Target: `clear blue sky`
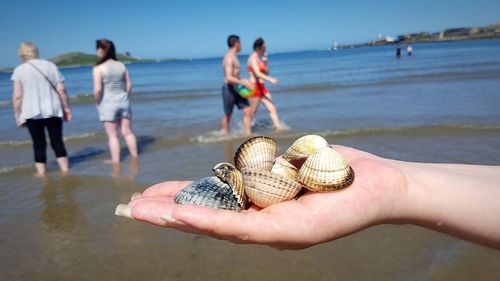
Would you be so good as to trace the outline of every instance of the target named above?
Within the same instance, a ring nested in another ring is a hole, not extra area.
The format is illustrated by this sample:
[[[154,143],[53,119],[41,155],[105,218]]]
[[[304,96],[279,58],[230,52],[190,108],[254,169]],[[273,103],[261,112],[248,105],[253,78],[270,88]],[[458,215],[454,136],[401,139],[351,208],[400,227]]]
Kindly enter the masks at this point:
[[[134,56],[148,58],[191,57],[195,58],[220,56],[226,51],[225,38],[232,33],[239,34],[243,41],[243,53],[248,53],[255,38],[262,36],[267,41],[269,52],[281,52],[327,48],[334,43],[357,43],[372,40],[379,34],[396,36],[405,33],[424,31],[440,31],[448,27],[479,26],[500,22],[500,0],[434,0],[324,1],[271,1],[252,0],[238,1],[196,1],[192,0],[174,1],[93,1],[62,1],[2,0],[0,12],[0,68],[18,64],[17,49],[21,41],[31,41],[37,45],[43,59],[71,51],[94,52],[95,39],[105,37],[114,41],[118,52],[130,51]]]

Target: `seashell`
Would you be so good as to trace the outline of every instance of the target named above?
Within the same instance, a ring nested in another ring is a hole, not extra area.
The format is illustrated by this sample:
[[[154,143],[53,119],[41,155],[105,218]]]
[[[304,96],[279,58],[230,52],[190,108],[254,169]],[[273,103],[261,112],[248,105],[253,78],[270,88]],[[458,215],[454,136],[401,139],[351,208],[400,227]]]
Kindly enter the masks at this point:
[[[354,179],[354,170],[347,164],[346,160],[331,147],[326,147],[309,156],[300,169],[297,180],[309,190],[313,191],[324,192],[336,190],[344,188],[350,185]]]
[[[233,210],[236,211],[240,211],[241,209],[240,205],[237,199],[234,195],[231,186],[215,176],[203,178],[190,184],[177,193],[174,198],[174,202],[181,204],[187,204],[198,205],[212,208]]]
[[[323,137],[316,135],[307,135],[302,137],[301,137],[294,142],[287,150],[282,156],[285,160],[289,161],[298,159],[305,158],[314,153],[325,147],[328,147],[328,143]]]
[[[272,167],[271,172],[296,181],[297,180],[298,170],[295,166],[290,163],[282,158],[283,157],[277,157],[274,164]]]
[[[234,195],[240,205],[241,209],[245,209],[247,202],[247,197],[245,194],[242,173],[238,170],[237,170],[235,166],[230,163],[222,162],[223,163],[216,164],[213,168],[214,175],[216,176],[231,187]]]
[[[258,136],[249,139],[240,145],[235,154],[234,161],[236,168],[241,171],[246,168],[263,170],[270,171],[275,160],[277,152],[278,147],[276,141],[271,138],[263,136]]]
[[[246,169],[242,171],[245,187],[245,192],[250,200],[259,207],[264,208],[273,204],[285,201],[290,200],[296,196],[302,188],[302,185],[296,181],[284,177],[280,175],[265,171],[253,169]]]

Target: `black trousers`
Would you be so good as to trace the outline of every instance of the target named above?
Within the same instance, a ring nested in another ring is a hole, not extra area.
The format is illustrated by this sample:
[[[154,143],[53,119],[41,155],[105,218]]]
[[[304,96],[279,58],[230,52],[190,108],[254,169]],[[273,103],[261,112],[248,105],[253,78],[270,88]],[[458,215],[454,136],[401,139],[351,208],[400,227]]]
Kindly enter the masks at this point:
[[[41,119],[28,119],[26,122],[29,132],[33,141],[34,155],[35,162],[40,163],[47,163],[46,154],[46,148],[47,146],[45,132],[46,127],[49,135],[50,141],[51,146],[55,153],[56,157],[62,157],[67,156],[67,154],[63,140],[62,135],[62,118],[56,117]]]

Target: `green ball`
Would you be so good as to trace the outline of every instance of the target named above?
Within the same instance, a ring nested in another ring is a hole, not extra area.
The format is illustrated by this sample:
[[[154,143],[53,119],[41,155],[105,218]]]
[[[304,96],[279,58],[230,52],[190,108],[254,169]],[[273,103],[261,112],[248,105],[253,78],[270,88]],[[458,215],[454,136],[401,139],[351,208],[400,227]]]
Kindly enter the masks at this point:
[[[253,89],[249,89],[246,87],[242,85],[237,85],[236,88],[237,93],[241,96],[241,97],[246,98],[250,96],[254,93],[255,90]]]

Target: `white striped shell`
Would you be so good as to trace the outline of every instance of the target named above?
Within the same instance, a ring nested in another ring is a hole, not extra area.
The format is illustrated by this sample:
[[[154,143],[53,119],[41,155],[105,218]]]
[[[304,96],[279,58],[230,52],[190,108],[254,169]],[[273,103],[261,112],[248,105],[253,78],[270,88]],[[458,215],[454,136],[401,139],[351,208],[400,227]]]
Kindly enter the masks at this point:
[[[298,169],[293,165],[281,157],[277,157],[274,164],[272,167],[271,172],[296,181],[297,179],[298,173]]]
[[[293,199],[299,192],[302,188],[302,185],[296,181],[284,177],[270,172],[252,169],[246,169],[242,171],[245,188],[245,192],[249,199],[251,201],[256,205],[262,208],[281,202]]]
[[[330,147],[326,147],[309,156],[300,169],[297,180],[309,190],[313,191],[322,192],[332,191],[344,188],[350,185],[354,179],[354,171],[347,163],[343,157]]]
[[[275,160],[278,148],[276,141],[271,138],[263,136],[258,136],[249,139],[240,145],[235,154],[234,161],[236,168],[241,171],[247,168],[254,169],[258,169],[268,171],[270,171]]]
[[[300,159],[305,158],[314,153],[325,147],[328,147],[328,143],[323,137],[316,135],[307,135],[302,137],[301,137],[294,142],[287,150],[283,155],[283,158],[288,161]]]

